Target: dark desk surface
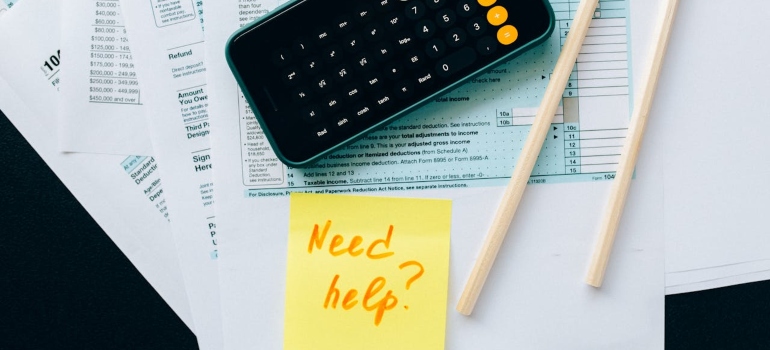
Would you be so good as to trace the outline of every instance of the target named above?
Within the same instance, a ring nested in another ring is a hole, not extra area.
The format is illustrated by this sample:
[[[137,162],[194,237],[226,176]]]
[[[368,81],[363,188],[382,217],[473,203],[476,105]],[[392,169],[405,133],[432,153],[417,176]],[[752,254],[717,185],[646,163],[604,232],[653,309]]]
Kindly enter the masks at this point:
[[[193,349],[197,346],[194,336],[131,264],[26,142],[7,119],[0,112],[0,155],[5,196],[0,210],[0,282],[0,349]],[[666,297],[666,348],[671,349],[770,349],[770,281]]]

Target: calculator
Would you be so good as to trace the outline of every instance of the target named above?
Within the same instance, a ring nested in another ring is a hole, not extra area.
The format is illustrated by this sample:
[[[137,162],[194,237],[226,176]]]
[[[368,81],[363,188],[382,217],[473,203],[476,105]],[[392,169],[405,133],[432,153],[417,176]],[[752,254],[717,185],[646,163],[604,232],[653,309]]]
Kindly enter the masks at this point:
[[[277,157],[289,167],[307,167],[338,149],[353,142],[403,116],[469,80],[545,41],[552,33],[555,21],[552,8],[547,0],[302,0],[287,3],[266,16],[236,32],[227,43],[226,56],[231,69]]]

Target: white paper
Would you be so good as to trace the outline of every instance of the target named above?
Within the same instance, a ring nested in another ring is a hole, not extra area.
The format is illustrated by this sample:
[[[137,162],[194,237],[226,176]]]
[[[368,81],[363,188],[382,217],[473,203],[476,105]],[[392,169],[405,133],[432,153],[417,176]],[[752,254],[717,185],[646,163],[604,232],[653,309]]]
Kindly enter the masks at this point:
[[[665,180],[665,214],[667,293],[679,293],[767,279],[770,268],[770,234],[766,220],[770,187],[767,177],[770,166],[763,141],[765,132],[770,126],[767,111],[770,107],[770,87],[764,83],[770,79],[770,48],[757,38],[764,30],[765,14],[770,13],[770,2],[755,0],[733,7],[709,1],[682,1],[672,34],[669,52],[664,65],[658,92],[650,118],[663,124],[660,135],[648,135],[650,142],[666,143]],[[704,37],[703,31],[714,23],[720,21],[720,29]]]
[[[136,76],[118,0],[64,0],[62,8],[62,51],[66,53],[68,69],[61,74],[68,83],[61,88],[60,112],[58,125],[60,149],[64,152],[77,152],[132,155],[137,154],[152,155],[152,146],[142,104],[144,97]]]
[[[432,191],[382,193],[387,195],[450,198],[454,199],[446,349],[504,348],[637,349],[661,348],[663,344],[663,295],[662,178],[660,163],[651,151],[641,158],[604,286],[599,291],[584,284],[583,279],[609,189],[609,182],[579,183],[529,186],[473,317],[460,316],[454,308],[502,194],[501,187]],[[220,273],[225,344],[227,348],[278,348],[282,347],[288,205],[288,197],[249,198],[242,171],[241,138],[238,90],[222,54],[227,37],[249,16],[261,15],[278,4],[272,1],[229,0],[206,8],[206,39],[212,116],[214,150],[218,165],[216,169],[218,225],[220,229]]]
[[[130,40],[142,44],[131,47],[142,89],[152,89],[145,96],[144,105],[156,156],[164,166],[161,170],[172,211],[172,228],[180,260],[200,348],[204,350],[222,348],[222,339],[217,260],[217,242],[213,203],[212,165],[209,135],[208,94],[203,37],[199,14],[192,0],[173,1],[153,0],[149,1],[121,1]]]
[[[181,319],[192,329],[193,325],[182,278],[167,217],[167,210],[157,171],[157,164],[152,157],[129,157],[112,155],[80,154],[61,154],[55,140],[56,104],[59,97],[55,86],[35,64],[30,67],[30,62],[39,64],[50,59],[52,53],[58,51],[59,37],[53,34],[59,29],[59,1],[26,0],[15,6],[0,22],[0,33],[14,33],[0,38],[0,108],[95,220]],[[54,79],[57,75],[48,75]]]

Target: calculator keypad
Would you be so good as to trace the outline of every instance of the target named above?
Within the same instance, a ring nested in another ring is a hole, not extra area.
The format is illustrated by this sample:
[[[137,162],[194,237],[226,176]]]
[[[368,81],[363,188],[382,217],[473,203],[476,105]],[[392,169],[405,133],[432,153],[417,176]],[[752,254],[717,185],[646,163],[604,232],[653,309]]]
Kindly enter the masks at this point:
[[[241,77],[243,87],[248,91],[280,155],[291,163],[302,163],[355,136],[488,65],[525,45],[543,37],[549,29],[552,14],[545,0],[345,0],[331,2],[320,0],[306,0],[268,21],[254,25],[259,29],[236,38],[231,44],[230,53],[236,73]],[[263,48],[270,48],[269,59],[262,63]],[[238,61],[244,52],[253,54],[252,60]]]

